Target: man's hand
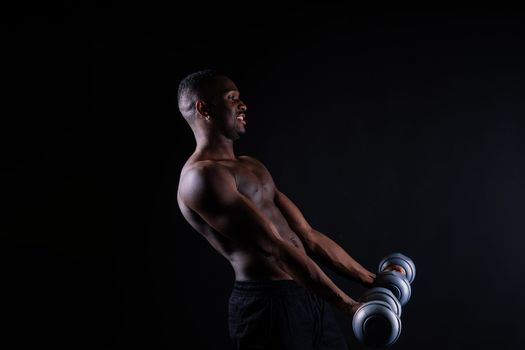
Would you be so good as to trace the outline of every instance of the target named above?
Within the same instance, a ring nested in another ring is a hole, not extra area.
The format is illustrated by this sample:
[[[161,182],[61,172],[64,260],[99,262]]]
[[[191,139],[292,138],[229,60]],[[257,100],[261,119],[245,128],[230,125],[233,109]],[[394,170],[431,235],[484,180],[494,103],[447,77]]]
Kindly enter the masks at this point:
[[[393,271],[401,273],[406,276],[407,275],[406,270],[402,267],[398,265],[391,265],[389,266],[382,271]]]

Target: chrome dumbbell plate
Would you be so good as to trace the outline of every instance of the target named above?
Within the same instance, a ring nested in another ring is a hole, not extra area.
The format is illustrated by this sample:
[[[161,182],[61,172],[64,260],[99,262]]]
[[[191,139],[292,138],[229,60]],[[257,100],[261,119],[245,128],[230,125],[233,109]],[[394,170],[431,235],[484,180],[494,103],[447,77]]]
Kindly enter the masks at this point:
[[[373,287],[364,293],[359,300],[361,302],[366,302],[374,300],[380,300],[384,301],[388,303],[390,307],[390,309],[400,317],[401,317],[402,309],[401,304],[398,300],[396,296],[388,289],[383,287]]]
[[[379,300],[375,300],[363,304],[355,313],[352,323],[354,333],[357,339],[366,345],[372,347],[380,347],[389,346],[397,341],[401,332],[401,323],[400,319],[390,308],[390,306],[387,302]]]
[[[411,286],[407,279],[402,275],[396,272],[389,271],[387,272],[382,272],[378,274],[375,282],[374,282],[376,286],[386,288],[390,290],[403,306],[407,304],[411,297]]]

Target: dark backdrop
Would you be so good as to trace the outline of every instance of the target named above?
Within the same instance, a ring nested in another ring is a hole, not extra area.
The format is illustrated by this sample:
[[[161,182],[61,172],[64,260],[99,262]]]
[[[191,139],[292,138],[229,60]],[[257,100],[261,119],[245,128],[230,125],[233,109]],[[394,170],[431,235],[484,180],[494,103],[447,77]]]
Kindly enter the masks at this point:
[[[52,344],[56,348],[229,349],[226,321],[227,301],[233,282],[233,270],[181,216],[175,197],[180,169],[196,146],[191,131],[177,111],[175,95],[178,82],[187,74],[206,67],[226,71],[238,85],[249,110],[247,132],[236,144],[236,153],[255,156],[269,168],[278,186],[299,206],[312,226],[334,239],[368,269],[375,270],[382,256],[396,250],[413,257],[418,269],[411,301],[403,311],[403,332],[394,349],[513,349],[523,347],[523,257],[525,220],[524,61],[524,14],[509,12],[484,13],[370,12],[319,3],[284,7],[223,3],[212,8],[202,5],[166,7],[109,3],[94,5],[85,2],[4,10],[3,63],[1,222],[2,341],[12,348]],[[328,272],[343,289],[356,299],[365,289]],[[335,312],[353,349],[360,349],[350,330],[350,318]]]

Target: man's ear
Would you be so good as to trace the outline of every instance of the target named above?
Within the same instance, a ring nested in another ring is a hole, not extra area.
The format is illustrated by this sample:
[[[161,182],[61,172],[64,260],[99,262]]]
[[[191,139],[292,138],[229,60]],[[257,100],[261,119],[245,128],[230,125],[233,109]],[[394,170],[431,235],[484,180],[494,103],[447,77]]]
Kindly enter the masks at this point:
[[[207,104],[202,100],[197,100],[195,103],[196,111],[201,115],[209,118],[209,112]]]

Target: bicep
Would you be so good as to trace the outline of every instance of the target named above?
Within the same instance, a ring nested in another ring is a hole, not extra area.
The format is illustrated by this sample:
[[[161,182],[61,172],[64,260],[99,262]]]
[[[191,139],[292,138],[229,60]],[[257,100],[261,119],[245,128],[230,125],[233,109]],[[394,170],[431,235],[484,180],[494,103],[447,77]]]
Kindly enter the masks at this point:
[[[256,206],[237,190],[234,177],[225,169],[201,169],[186,176],[180,195],[185,204],[194,211],[215,230],[236,242],[246,245],[254,246],[267,254],[272,254],[272,248],[280,239],[274,225],[266,218],[262,214]]]

